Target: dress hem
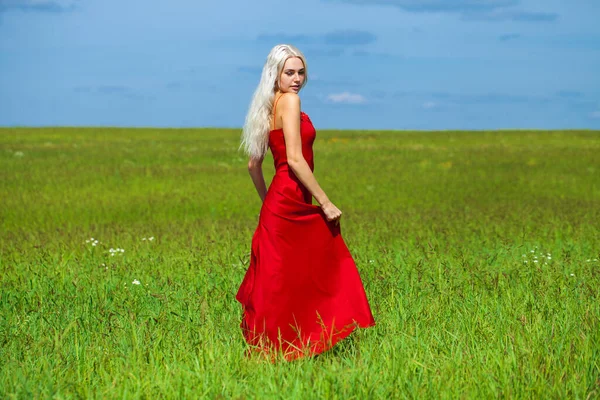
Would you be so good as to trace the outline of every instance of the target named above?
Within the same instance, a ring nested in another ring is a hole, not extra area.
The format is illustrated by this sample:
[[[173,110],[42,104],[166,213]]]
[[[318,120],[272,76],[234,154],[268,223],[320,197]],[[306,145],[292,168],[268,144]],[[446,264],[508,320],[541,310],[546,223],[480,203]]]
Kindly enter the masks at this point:
[[[278,360],[291,361],[302,358],[310,358],[330,350],[338,343],[349,336],[350,334],[358,329],[365,329],[376,325],[375,321],[367,323],[360,323],[356,321],[346,325],[335,333],[329,340],[320,340],[307,344],[303,350],[294,345],[290,350],[285,351],[276,348],[276,346],[263,343],[251,345],[252,339],[251,332],[247,327],[244,317],[240,325],[248,348],[246,350],[245,354],[247,358],[252,358],[252,356],[259,356],[273,363]],[[257,335],[254,339],[266,336]],[[321,330],[321,335],[324,331],[325,330]]]

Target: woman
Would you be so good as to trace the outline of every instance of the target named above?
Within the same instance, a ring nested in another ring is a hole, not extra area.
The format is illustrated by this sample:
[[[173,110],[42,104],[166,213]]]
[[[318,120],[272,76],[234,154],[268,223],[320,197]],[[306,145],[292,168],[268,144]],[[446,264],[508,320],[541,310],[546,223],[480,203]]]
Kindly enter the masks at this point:
[[[271,51],[264,66],[260,82],[254,94],[243,131],[241,145],[250,157],[248,167],[250,175],[262,202],[258,225],[252,239],[250,264],[236,297],[243,307],[241,327],[245,338],[253,350],[266,355],[272,360],[280,352],[286,360],[323,352],[348,335],[357,327],[367,327],[375,324],[360,277],[352,257],[342,237],[339,223],[342,213],[329,199],[314,177],[313,146],[316,132],[308,116],[301,111],[298,93],[307,81],[307,65],[303,54],[292,45],[277,45]],[[276,172],[267,191],[261,165],[268,147],[272,151]],[[319,206],[311,204],[314,196]]]

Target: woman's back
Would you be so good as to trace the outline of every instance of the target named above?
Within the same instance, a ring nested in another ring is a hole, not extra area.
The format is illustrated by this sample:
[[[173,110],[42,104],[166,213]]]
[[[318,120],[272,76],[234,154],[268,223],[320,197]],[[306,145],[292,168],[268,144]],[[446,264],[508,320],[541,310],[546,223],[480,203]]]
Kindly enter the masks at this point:
[[[312,171],[314,171],[314,163],[313,144],[316,138],[316,131],[308,115],[303,112],[301,113],[300,130],[302,145],[302,154],[309,165]],[[283,128],[277,128],[279,129],[274,129],[269,132],[269,147],[274,158],[274,163],[276,171],[280,170],[282,168],[287,168],[287,158]]]

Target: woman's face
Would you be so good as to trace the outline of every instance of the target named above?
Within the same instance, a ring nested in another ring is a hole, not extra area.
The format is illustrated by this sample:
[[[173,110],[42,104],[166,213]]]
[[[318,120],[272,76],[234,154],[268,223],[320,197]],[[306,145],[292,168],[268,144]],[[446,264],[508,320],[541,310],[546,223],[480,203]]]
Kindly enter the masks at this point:
[[[279,90],[284,93],[289,92],[298,93],[304,83],[305,77],[305,68],[301,59],[297,57],[292,57],[287,59],[282,70],[279,80]]]

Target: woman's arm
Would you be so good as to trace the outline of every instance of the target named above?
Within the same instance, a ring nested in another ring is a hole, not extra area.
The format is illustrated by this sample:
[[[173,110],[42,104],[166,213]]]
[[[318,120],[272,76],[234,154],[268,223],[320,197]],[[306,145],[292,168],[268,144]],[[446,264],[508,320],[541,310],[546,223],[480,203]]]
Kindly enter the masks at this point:
[[[281,109],[281,113],[286,149],[287,162],[291,169],[301,182],[309,191],[321,206],[329,202],[329,199],[316,180],[311,170],[302,153],[302,147],[300,131],[300,99],[298,95],[294,93],[285,93],[280,101]]]
[[[263,158],[257,160],[250,157],[248,164],[248,170],[256,189],[262,202],[265,199],[267,190],[262,169]]]

